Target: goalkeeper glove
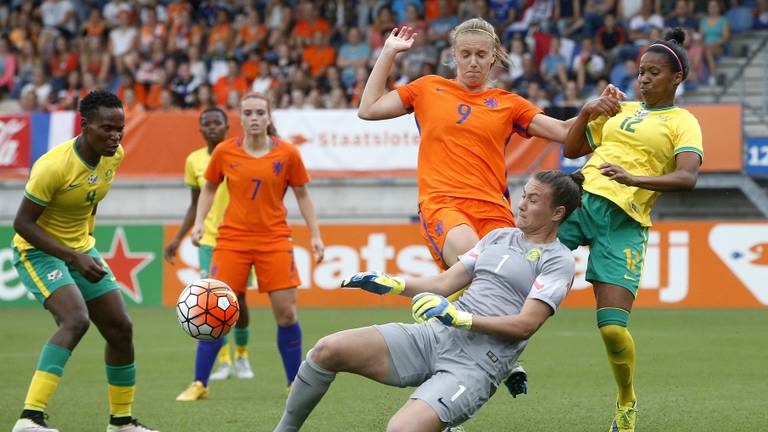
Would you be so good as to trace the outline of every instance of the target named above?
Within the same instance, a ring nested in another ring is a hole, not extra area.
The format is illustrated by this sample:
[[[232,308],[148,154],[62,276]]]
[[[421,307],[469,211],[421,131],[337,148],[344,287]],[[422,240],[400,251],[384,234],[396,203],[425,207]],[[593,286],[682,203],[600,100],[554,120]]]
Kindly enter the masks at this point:
[[[451,326],[463,329],[469,329],[472,324],[472,314],[462,311],[457,310],[454,305],[443,296],[431,293],[421,293],[413,297],[412,302],[412,316],[418,322],[425,322],[433,318],[440,320],[444,325]]]
[[[381,272],[362,272],[351,275],[342,281],[341,286],[343,288],[351,287],[358,288],[377,294],[400,294],[405,288],[405,281],[400,277],[393,277]]]

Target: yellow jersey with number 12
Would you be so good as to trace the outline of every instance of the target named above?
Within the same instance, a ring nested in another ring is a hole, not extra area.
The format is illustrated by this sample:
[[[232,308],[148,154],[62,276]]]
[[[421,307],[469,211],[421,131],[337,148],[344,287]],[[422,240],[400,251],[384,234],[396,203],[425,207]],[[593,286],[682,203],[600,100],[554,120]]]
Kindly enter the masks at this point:
[[[622,111],[610,118],[602,116],[589,123],[586,132],[589,143],[594,152],[582,170],[585,176],[584,190],[608,199],[620,207],[631,217],[645,227],[651,226],[651,208],[661,193],[636,187],[630,187],[611,180],[601,174],[597,167],[603,163],[612,163],[620,166],[634,176],[660,176],[674,171],[676,167],[676,155],[683,152],[692,152],[698,154],[703,162],[702,134],[698,121],[688,110],[675,106],[658,109],[647,109],[642,102],[621,102]]]
[[[204,222],[204,234],[200,242],[203,245],[214,247],[218,233],[218,228],[222,220],[229,201],[229,197],[225,179],[219,186],[215,195],[212,206]],[[185,164],[185,174],[184,181],[189,187],[197,189],[202,189],[206,182],[204,174],[211,156],[206,146],[190,153],[187,158]]]
[[[90,234],[89,221],[94,208],[106,195],[112,184],[116,170],[124,158],[124,151],[121,145],[113,157],[101,157],[96,166],[92,166],[82,159],[75,146],[79,136],[57,146],[39,158],[33,166],[25,190],[25,197],[46,208],[36,222],[43,230],[60,243],[79,252],[84,252],[94,247],[95,240]],[[17,233],[13,240],[14,247],[21,251],[35,248]]]

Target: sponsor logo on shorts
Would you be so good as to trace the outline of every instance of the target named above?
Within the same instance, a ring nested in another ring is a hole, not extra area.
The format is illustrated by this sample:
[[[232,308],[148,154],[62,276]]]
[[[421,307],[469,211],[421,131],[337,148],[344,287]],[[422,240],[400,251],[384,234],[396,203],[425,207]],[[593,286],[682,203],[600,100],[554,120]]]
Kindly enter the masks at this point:
[[[52,271],[46,275],[47,280],[51,282],[57,281],[63,277],[63,273],[58,269]]]
[[[489,350],[486,354],[486,356],[490,359],[492,363],[497,363],[499,360],[498,356],[493,353],[493,352]]]

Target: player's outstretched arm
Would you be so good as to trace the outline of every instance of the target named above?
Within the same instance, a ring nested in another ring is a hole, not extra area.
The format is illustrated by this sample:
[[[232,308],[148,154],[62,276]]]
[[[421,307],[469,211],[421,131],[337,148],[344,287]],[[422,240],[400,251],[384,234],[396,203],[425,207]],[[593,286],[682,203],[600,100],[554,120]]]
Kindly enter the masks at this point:
[[[530,338],[553,313],[552,308],[544,302],[537,299],[527,299],[522,308],[519,314],[493,317],[473,316],[473,320],[472,331],[491,335],[501,339],[510,340],[525,340]]]
[[[98,282],[107,272],[96,259],[88,255],[80,253],[61,244],[53,238],[36,223],[36,222],[46,208],[34,202],[28,198],[24,197],[14,220],[14,230],[35,248],[56,257],[73,266],[89,281]]]
[[[194,224],[196,214],[198,199],[200,195],[200,189],[194,187],[190,189],[191,193],[191,201],[181,225],[178,231],[172,240],[166,246],[164,250],[164,258],[171,264],[175,264],[175,255],[181,241]]]
[[[467,285],[472,281],[463,263],[458,262],[446,271],[434,276],[422,277],[394,277],[382,272],[362,272],[351,275],[342,281],[341,286],[345,288],[359,288],[377,294],[398,294],[408,297],[412,297],[420,293],[430,292],[445,296],[449,296]]]
[[[676,155],[676,168],[674,172],[659,176],[635,176],[628,172],[622,167],[616,164],[604,163],[597,167],[602,174],[612,180],[628,186],[632,186],[660,192],[680,192],[692,190],[696,184],[700,167],[702,161],[700,155],[694,152],[685,151]]]
[[[387,92],[386,87],[387,79],[396,56],[400,52],[410,49],[417,34],[410,28],[406,26],[399,29],[394,28],[388,37],[365,85],[358,110],[358,115],[361,119],[370,120],[379,120],[397,117],[407,113],[407,112],[396,90]]]
[[[219,185],[208,182],[206,182],[204,187],[202,188],[198,199],[194,226],[192,230],[192,240],[195,245],[199,247],[199,242],[202,238],[204,231],[204,222],[213,204],[214,198]]]
[[[314,204],[308,189],[305,185],[292,187],[300,211],[311,234],[311,245],[316,263],[320,263],[323,259],[324,255],[324,246],[317,221],[316,213]]]

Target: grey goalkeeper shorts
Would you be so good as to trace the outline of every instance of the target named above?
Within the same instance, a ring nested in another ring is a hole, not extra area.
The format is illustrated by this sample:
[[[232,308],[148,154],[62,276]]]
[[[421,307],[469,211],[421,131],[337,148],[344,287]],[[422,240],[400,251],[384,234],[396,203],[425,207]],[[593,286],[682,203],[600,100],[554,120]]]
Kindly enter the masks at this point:
[[[470,418],[485,404],[496,391],[496,387],[490,375],[462,350],[451,336],[457,329],[449,328],[436,321],[425,324],[406,324],[394,323],[373,326],[382,334],[389,349],[391,365],[390,376],[390,383],[402,387],[419,387],[411,394],[410,399],[422,400],[434,409],[441,421],[449,425],[458,425]]]

